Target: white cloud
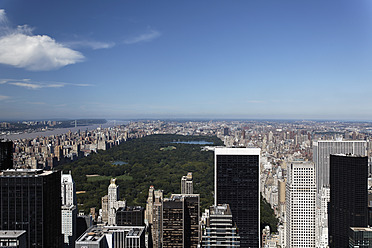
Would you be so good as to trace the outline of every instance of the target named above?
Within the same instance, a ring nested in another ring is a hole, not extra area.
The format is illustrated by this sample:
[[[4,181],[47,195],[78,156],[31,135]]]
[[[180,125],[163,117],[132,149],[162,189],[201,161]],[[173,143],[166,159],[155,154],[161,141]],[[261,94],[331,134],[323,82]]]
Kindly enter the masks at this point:
[[[0,84],[7,84],[16,86],[36,90],[34,89],[49,88],[59,88],[67,86],[87,87],[94,86],[90,84],[78,84],[59,82],[47,82],[49,83],[41,82],[35,82],[30,79],[23,79],[19,80],[15,79],[0,79]]]
[[[90,87],[94,85],[90,84],[73,84],[71,85],[82,87]]]
[[[149,31],[145,33],[135,37],[129,38],[125,40],[124,39],[124,44],[133,44],[137,43],[150,41],[157,38],[161,36],[161,33],[155,30],[149,30]]]
[[[9,24],[4,10],[0,8],[0,63],[10,65],[16,67],[34,71],[49,70],[57,69],[67,65],[83,61],[84,57],[80,52],[71,49],[57,42],[52,38],[46,35],[32,35],[32,28],[28,27],[27,25],[19,26],[15,29],[12,29]]]
[[[10,99],[10,97],[9,96],[1,95],[0,96],[0,101]]]
[[[81,40],[79,41],[72,41],[64,43],[65,44],[70,47],[75,48],[85,47],[90,48],[94,50],[102,49],[106,49],[111,48],[115,46],[115,43],[113,42],[105,42],[86,40]]]
[[[30,83],[16,82],[11,82],[13,83],[9,83],[9,84],[21,87],[23,87],[31,89],[35,89],[42,88],[42,86],[35,84]]]

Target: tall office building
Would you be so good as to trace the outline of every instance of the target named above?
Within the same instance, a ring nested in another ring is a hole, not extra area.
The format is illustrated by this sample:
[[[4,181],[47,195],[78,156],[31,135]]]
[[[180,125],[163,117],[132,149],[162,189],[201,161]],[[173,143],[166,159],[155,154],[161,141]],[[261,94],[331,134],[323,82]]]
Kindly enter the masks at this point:
[[[357,227],[351,227],[349,231],[349,248],[368,248],[372,247],[372,230],[371,228],[361,227],[363,228]]]
[[[11,141],[6,141],[0,140],[0,170],[12,169],[13,167],[13,142]]]
[[[82,235],[78,239],[75,244],[76,248],[111,248],[145,248],[145,233],[146,231],[144,226],[92,226]]]
[[[26,230],[27,247],[32,248],[59,248],[63,246],[61,227],[61,173],[52,171],[34,170],[19,169],[17,170],[7,170],[0,173],[0,230]]]
[[[108,205],[109,207],[108,202],[108,195],[106,195],[101,198],[101,205],[102,209],[101,214],[102,222],[104,223],[108,223],[108,208],[109,210]]]
[[[116,212],[116,225],[121,226],[143,226],[145,225],[144,218],[144,208],[140,206],[128,207],[128,206],[124,208],[119,208]]]
[[[176,247],[183,248],[183,232],[184,214],[183,216],[184,202],[182,201],[172,201],[166,199],[163,203],[163,210],[162,217],[163,221],[162,225],[163,229],[162,240],[162,247],[167,248],[172,248]]]
[[[203,229],[202,238],[202,247],[210,248],[213,247],[240,247],[240,239],[236,225],[233,223],[231,210],[228,204],[222,204],[224,205],[212,206],[206,210],[206,217],[203,224],[202,231]]]
[[[286,241],[287,247],[315,247],[315,227],[316,192],[315,171],[314,164],[307,162],[293,162],[289,165],[288,172],[288,178],[286,186]]]
[[[240,238],[240,246],[245,247],[257,248],[260,247],[260,213],[259,174],[260,152],[260,148],[215,148],[215,205],[222,204],[229,204],[232,212],[233,220],[238,226]]]
[[[61,174],[61,189],[62,205],[77,205],[76,194],[75,184],[72,178],[71,174]]]
[[[164,199],[163,205],[162,228],[163,232],[162,239],[162,247],[184,247],[197,248],[199,244],[199,240],[200,234],[199,230],[200,212],[200,199],[199,194],[189,194],[185,195],[177,194],[172,194],[171,198],[168,199]]]
[[[148,199],[147,200],[145,212],[145,221],[146,225],[151,225],[152,223],[153,213],[154,195],[154,186],[151,185],[149,189]]]
[[[124,201],[119,201],[119,192],[118,188],[120,187],[116,184],[116,179],[112,179],[110,180],[110,184],[108,187],[108,195],[105,196],[101,198],[102,206],[102,219],[103,223],[108,223],[108,225],[116,225],[116,211],[120,208],[125,208],[126,206],[126,202]]]
[[[192,173],[190,172],[186,175],[188,176],[183,176],[181,179],[181,194],[193,194],[193,180]]]
[[[76,238],[76,227],[77,217],[76,194],[75,185],[73,180],[71,174],[61,174],[61,186],[62,208],[61,210],[62,214],[62,233],[64,236],[64,247],[68,248],[70,247],[74,247],[75,242]]]
[[[330,192],[329,215],[329,241],[330,247],[338,248],[341,247],[347,247],[349,243],[349,227],[367,227],[368,223],[368,194],[367,189],[368,167],[368,157],[365,157],[353,155],[345,155],[339,154],[330,156]]]
[[[151,228],[153,247],[154,248],[160,248],[162,247],[163,239],[163,191],[161,190],[155,190],[157,191],[153,191],[154,196],[153,199],[154,200],[152,206],[152,213],[151,218],[152,216]]]
[[[368,145],[367,141],[334,141],[321,140],[313,142],[313,160],[315,164],[316,175],[317,191],[320,192],[323,186],[329,187],[330,183],[330,154],[351,154],[363,156],[367,156]]]
[[[119,198],[118,187],[120,186],[116,185],[116,179],[111,179],[110,182],[110,184],[108,188],[108,225],[115,225],[116,223],[116,210],[119,208],[115,208],[116,202],[117,202]]]

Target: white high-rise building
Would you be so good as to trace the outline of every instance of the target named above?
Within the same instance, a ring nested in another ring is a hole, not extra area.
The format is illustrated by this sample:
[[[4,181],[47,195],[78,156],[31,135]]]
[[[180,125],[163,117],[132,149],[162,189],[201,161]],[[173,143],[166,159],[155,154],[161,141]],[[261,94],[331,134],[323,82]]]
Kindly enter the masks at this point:
[[[328,187],[322,187],[321,191],[317,194],[316,223],[316,247],[319,248],[327,248],[328,246],[328,203],[330,200],[330,188]]]
[[[367,156],[368,145],[367,141],[337,141],[323,140],[313,141],[313,160],[315,164],[316,171],[316,175],[317,191],[320,192],[323,186],[329,187],[330,181],[330,154],[351,154],[363,156]]]
[[[230,208],[228,204],[222,204],[217,206],[212,206],[208,209],[205,210],[204,218],[201,223],[202,223],[202,247],[240,247],[240,239],[237,228],[233,221],[233,217]]]
[[[64,237],[64,243],[65,247],[74,247],[76,236],[76,218],[77,214],[76,199],[76,194],[75,185],[73,180],[71,174],[61,174],[61,186],[62,206],[61,210],[62,222],[62,233]]]
[[[181,179],[181,194],[193,194],[193,180],[192,173],[190,172],[186,175],[188,176],[183,176]]]
[[[72,205],[76,205],[76,191],[74,182],[72,178],[71,174],[62,174],[61,177],[61,187],[62,201],[62,205],[66,205],[68,206]]]
[[[315,235],[316,193],[315,171],[314,164],[309,162],[292,162],[288,168],[288,178],[286,186],[286,242],[286,248],[315,247]]]
[[[116,185],[116,179],[111,179],[110,182],[110,184],[108,188],[108,225],[116,225],[116,211],[121,207],[125,207],[126,203],[125,201],[118,201],[119,194],[118,189],[118,187],[120,186]]]

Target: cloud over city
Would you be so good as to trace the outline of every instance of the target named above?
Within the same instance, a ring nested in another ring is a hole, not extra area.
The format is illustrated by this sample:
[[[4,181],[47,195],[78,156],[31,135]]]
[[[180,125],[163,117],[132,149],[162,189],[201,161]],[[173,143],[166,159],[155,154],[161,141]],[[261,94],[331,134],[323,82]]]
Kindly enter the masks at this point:
[[[16,28],[12,28],[6,16],[6,11],[0,8],[0,63],[33,71],[44,71],[57,69],[68,65],[83,61],[84,57],[80,52],[73,50],[62,44],[57,42],[52,38],[46,35],[35,35],[32,33],[33,29],[26,25],[20,26]]]

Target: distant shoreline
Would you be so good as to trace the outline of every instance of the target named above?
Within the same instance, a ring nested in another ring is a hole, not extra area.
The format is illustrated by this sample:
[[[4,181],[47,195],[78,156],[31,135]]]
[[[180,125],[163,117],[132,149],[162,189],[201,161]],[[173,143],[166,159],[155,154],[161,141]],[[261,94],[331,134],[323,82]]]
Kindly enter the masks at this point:
[[[58,128],[51,130],[41,131],[29,133],[10,134],[8,135],[0,135],[0,138],[13,140],[22,139],[33,139],[39,137],[46,137],[54,135],[59,135],[64,134],[70,131],[73,132],[77,132],[78,130],[83,131],[88,130],[92,130],[102,126],[102,128],[104,128],[113,127],[119,125],[127,124],[129,122],[122,121],[118,121],[110,120],[103,124],[96,124],[85,126],[81,126],[65,128]]]

